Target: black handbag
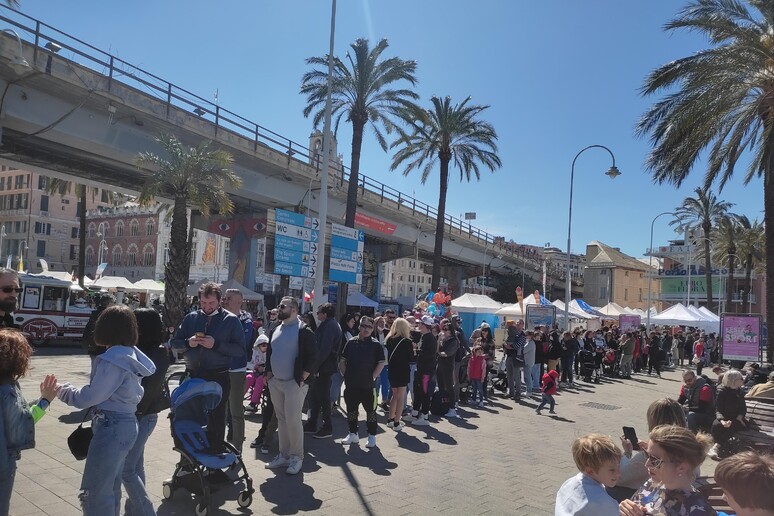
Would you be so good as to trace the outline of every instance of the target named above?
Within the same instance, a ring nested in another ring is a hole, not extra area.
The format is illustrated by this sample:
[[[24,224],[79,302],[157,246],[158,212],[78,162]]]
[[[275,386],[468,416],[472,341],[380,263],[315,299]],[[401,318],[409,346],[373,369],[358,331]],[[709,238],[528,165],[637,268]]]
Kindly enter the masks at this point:
[[[91,441],[93,437],[93,430],[91,426],[85,428],[83,425],[92,409],[87,410],[83,420],[75,430],[67,437],[68,447],[76,460],[82,460],[86,459]]]

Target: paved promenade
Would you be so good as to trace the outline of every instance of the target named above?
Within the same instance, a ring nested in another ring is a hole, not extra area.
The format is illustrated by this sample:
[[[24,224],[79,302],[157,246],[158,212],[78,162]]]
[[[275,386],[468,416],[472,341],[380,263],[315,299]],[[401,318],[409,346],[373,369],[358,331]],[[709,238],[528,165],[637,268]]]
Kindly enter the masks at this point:
[[[484,409],[462,408],[458,420],[435,419],[431,427],[406,429],[399,433],[381,428],[375,449],[365,449],[365,427],[362,423],[360,447],[342,446],[330,440],[316,440],[307,435],[303,472],[295,476],[264,469],[263,462],[274,455],[265,456],[245,445],[245,461],[256,490],[251,508],[241,510],[236,503],[237,487],[215,494],[211,514],[295,514],[309,512],[328,515],[367,514],[396,516],[406,514],[483,514],[552,515],[555,492],[564,480],[577,473],[569,449],[573,438],[594,431],[619,437],[623,425],[635,426],[639,437],[646,438],[645,409],[651,401],[666,396],[678,396],[680,372],[666,372],[662,379],[639,374],[629,381],[609,380],[599,385],[579,383],[575,389],[560,391],[556,416],[535,415],[536,399],[517,403],[500,399]],[[84,415],[55,400],[48,415],[36,425],[36,449],[22,452],[11,505],[11,516],[36,515],[68,516],[80,514],[77,495],[84,463],[73,460],[65,440]],[[177,491],[171,501],[162,501],[162,481],[171,475],[178,457],[173,451],[168,421],[164,412],[145,449],[148,490],[159,515],[193,515],[194,502],[186,491]],[[75,349],[61,350],[41,350],[33,360],[33,372],[21,381],[26,397],[31,400],[39,393],[37,385],[46,373],[56,373],[61,382],[69,381],[79,385],[89,380],[89,358]],[[342,416],[334,417],[334,438],[346,437],[346,422]],[[257,434],[260,416],[248,416],[247,433],[249,441]],[[714,463],[706,461],[701,472],[711,473]],[[386,422],[380,411],[379,424]]]

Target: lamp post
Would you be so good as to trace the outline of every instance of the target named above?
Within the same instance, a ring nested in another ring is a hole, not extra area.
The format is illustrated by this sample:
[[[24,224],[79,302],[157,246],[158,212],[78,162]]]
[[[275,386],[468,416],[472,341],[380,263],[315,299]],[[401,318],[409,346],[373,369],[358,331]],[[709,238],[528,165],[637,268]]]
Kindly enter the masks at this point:
[[[571,277],[570,273],[571,257],[571,234],[572,212],[574,169],[576,161],[583,152],[592,148],[600,148],[606,150],[610,155],[612,159],[612,165],[605,174],[612,179],[614,179],[621,174],[615,164],[615,157],[610,149],[602,145],[595,144],[586,147],[577,153],[572,162],[571,171],[569,197],[568,235],[567,242],[566,273],[565,314],[565,319],[566,329],[570,330],[569,315],[569,304],[571,300]]]
[[[730,287],[730,282],[733,278],[733,276],[728,279],[724,279],[728,277],[728,273],[725,275],[721,275],[721,292],[719,295],[720,302],[719,303],[719,307],[718,316],[722,313],[728,308],[725,301],[727,297],[726,290]],[[744,268],[744,263],[741,257],[734,253],[727,253],[726,258],[734,256],[733,257],[738,260],[740,265]]]
[[[3,249],[3,240],[7,235],[4,224],[0,225],[0,262],[2,261]],[[2,266],[1,262],[0,264],[0,268]]]
[[[485,247],[483,258],[482,267],[482,277],[481,294],[483,295],[485,292],[486,274],[486,254],[489,248]]]
[[[646,320],[646,331],[649,330],[650,320],[651,299],[652,275],[652,259],[653,237],[654,225],[656,220],[663,215],[676,215],[672,212],[662,212],[654,217],[651,224],[650,233],[650,241],[648,251],[649,256],[648,283],[648,296]]]
[[[26,240],[21,240],[19,243],[18,247],[19,259],[19,272],[23,272],[23,261],[22,252],[26,252],[27,248],[28,250],[28,245]]]

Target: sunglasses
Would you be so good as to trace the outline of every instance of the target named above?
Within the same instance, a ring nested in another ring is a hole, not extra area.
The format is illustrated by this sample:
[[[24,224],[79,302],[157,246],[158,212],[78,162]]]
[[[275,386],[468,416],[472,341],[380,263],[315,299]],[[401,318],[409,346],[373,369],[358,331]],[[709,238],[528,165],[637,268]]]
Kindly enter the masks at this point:
[[[281,304],[277,307],[281,310],[283,310],[290,307],[290,305],[282,304]]]
[[[362,328],[373,328],[373,326],[372,325],[362,324],[359,326]]]
[[[643,450],[643,452],[646,458],[645,463],[651,465],[655,469],[659,469],[665,463],[671,463],[675,461],[664,460],[665,459],[654,456]]]
[[[2,287],[0,290],[4,293],[9,294],[14,292],[18,294],[22,293],[23,289],[22,288],[10,287]]]

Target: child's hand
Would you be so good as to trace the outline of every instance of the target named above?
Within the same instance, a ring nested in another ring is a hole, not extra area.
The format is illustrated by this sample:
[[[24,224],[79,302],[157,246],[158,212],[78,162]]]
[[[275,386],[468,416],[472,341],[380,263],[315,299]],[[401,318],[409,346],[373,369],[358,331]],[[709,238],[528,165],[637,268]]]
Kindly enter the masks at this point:
[[[624,454],[627,458],[631,458],[633,451],[633,446],[631,442],[623,435],[620,436],[620,437]]]
[[[631,500],[626,499],[622,501],[619,506],[619,514],[622,516],[642,516],[646,514],[646,509],[641,505]]]
[[[50,402],[56,398],[57,390],[59,386],[55,375],[49,373],[44,379],[40,386],[41,397],[46,399]]]

